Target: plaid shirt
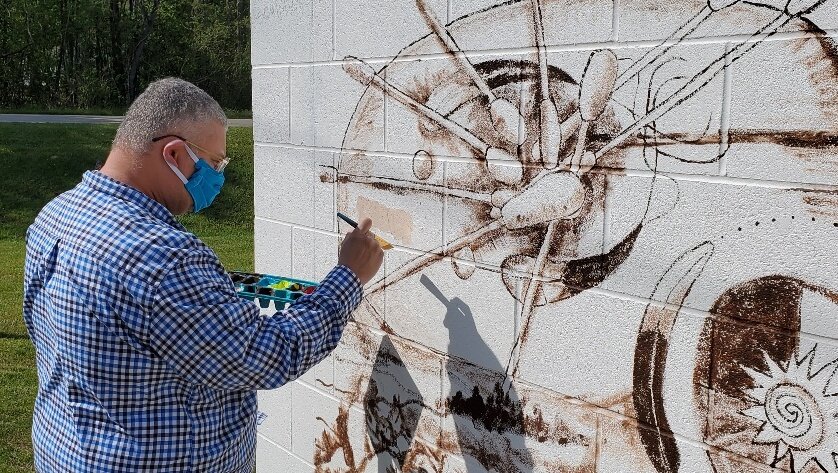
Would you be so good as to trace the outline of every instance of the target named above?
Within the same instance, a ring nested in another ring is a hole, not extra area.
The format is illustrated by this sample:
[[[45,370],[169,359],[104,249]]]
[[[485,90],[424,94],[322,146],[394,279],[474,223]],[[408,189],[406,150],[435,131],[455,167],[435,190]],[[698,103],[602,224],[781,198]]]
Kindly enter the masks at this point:
[[[254,461],[257,389],[273,389],[296,378],[335,348],[350,314],[359,304],[363,289],[354,274],[344,266],[336,266],[313,294],[300,298],[292,307],[273,316],[260,316],[257,304],[237,297],[234,287],[213,251],[177,222],[164,206],[144,194],[96,172],[86,172],[80,184],[47,204],[27,232],[23,314],[29,334],[35,345],[39,384],[33,415],[33,438],[36,469],[40,472],[135,471],[173,471],[250,472]]]

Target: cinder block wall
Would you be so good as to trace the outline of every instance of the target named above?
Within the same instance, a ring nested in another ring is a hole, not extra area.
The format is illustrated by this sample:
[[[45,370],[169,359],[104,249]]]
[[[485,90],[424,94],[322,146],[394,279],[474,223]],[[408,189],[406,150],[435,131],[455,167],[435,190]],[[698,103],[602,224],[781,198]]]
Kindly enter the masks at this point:
[[[836,471],[838,415],[838,272],[838,1],[635,0],[494,1],[488,0],[252,0],[256,270],[311,280],[322,278],[335,263],[341,232],[334,211],[373,218],[377,233],[395,244],[335,352],[303,377],[279,390],[260,393],[258,471],[649,472]]]

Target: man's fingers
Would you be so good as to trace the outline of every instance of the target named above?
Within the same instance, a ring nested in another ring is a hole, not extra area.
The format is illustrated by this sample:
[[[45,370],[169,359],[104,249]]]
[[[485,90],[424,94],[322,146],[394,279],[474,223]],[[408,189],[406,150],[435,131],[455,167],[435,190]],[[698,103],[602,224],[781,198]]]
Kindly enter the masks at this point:
[[[370,230],[372,226],[372,222],[370,218],[363,218],[360,223],[358,227],[358,229],[362,234],[366,234]]]

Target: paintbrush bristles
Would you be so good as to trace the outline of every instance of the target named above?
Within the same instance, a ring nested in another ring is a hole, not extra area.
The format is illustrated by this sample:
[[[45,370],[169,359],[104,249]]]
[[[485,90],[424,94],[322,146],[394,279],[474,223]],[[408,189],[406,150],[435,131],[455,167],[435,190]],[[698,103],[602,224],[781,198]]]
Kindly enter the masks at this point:
[[[393,245],[388,242],[377,235],[374,235],[375,240],[377,241],[382,248],[382,249],[387,250],[394,248]]]

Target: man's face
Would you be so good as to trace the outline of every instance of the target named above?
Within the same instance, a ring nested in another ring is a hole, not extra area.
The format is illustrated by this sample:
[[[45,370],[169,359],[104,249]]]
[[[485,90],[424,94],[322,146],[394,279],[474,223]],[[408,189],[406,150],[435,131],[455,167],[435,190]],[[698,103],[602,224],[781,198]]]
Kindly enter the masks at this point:
[[[182,136],[194,145],[189,146],[197,156],[212,165],[218,157],[226,156],[226,129],[219,123],[213,122],[191,131],[189,136]],[[170,176],[165,181],[166,188],[163,192],[169,209],[173,214],[181,215],[190,211],[193,206],[193,201],[183,184],[173,172],[163,163],[165,170]],[[196,170],[195,164],[187,152],[185,143],[179,140],[169,145],[165,145],[164,154],[173,157],[179,169],[188,180]]]

